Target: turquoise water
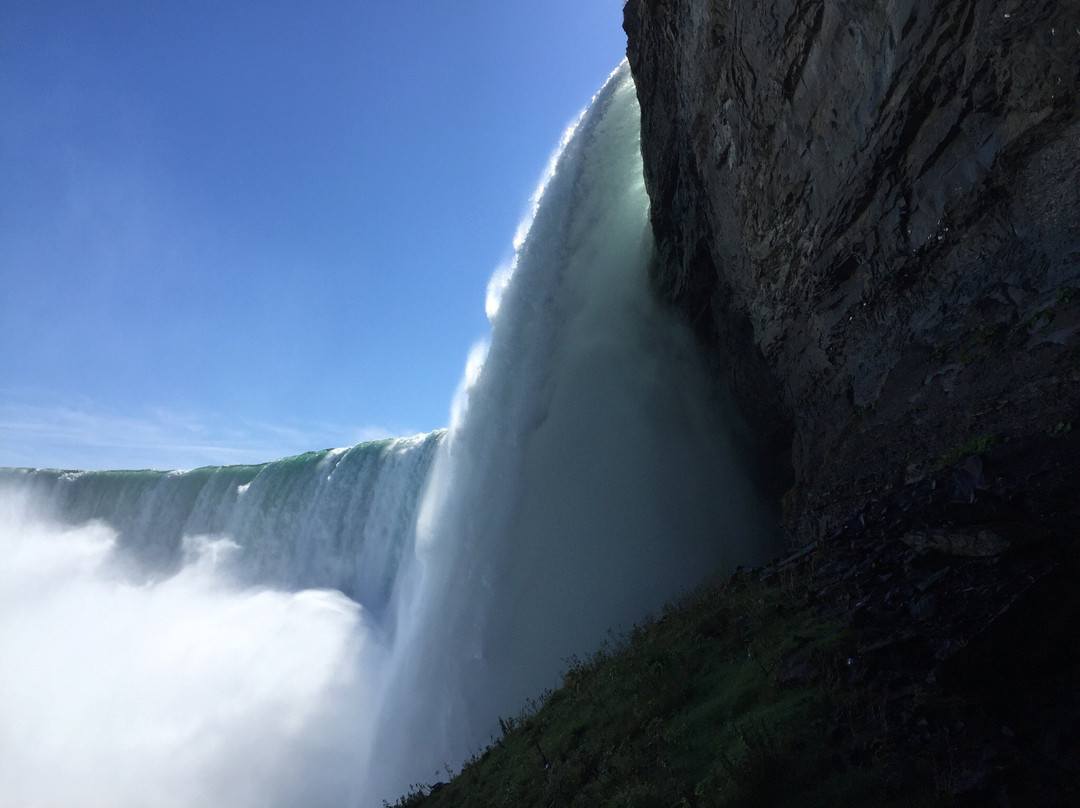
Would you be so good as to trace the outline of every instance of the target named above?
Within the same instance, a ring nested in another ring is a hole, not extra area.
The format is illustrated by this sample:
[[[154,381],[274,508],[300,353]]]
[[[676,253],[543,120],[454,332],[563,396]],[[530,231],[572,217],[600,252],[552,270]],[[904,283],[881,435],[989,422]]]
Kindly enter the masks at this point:
[[[311,452],[265,464],[210,467],[178,472],[140,471],[77,472],[50,470],[0,469],[0,487],[24,492],[33,499],[40,514],[62,524],[75,525],[100,519],[116,531],[118,548],[148,579],[178,572],[185,558],[184,537],[226,536],[239,547],[229,567],[236,582],[294,589],[327,588],[339,590],[374,614],[382,614],[388,603],[403,555],[412,552],[416,518],[427,475],[442,435],[442,431],[410,438],[362,443],[350,448]]]

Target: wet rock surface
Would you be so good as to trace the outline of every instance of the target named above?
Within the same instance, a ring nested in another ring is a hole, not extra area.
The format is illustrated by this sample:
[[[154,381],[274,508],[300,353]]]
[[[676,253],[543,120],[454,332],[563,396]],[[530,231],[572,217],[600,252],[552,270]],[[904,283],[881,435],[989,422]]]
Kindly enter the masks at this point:
[[[630,0],[625,9],[628,52],[642,108],[642,146],[654,228],[661,254],[653,280],[659,293],[684,311],[705,343],[713,348],[716,368],[743,406],[777,491],[796,483],[788,498],[791,537],[822,537],[860,503],[924,475],[974,442],[1050,434],[1080,422],[1080,109],[1080,4],[1055,0],[729,0]],[[989,553],[997,538],[971,539],[969,553]],[[954,540],[939,534],[911,539],[928,545]]]
[[[865,753],[892,757],[899,771],[918,765],[931,771],[938,792],[959,805],[1075,805],[1080,798],[1080,596],[1080,495],[1075,462],[1079,439],[1069,437],[1057,441],[1019,443],[968,457],[851,512],[839,529],[754,574],[771,584],[797,572],[809,579],[804,601],[824,618],[849,626],[857,641],[840,674],[851,686],[871,689],[877,714],[862,717],[879,746]],[[797,652],[776,668],[777,682],[796,681],[823,674]],[[880,745],[884,725],[888,748]]]

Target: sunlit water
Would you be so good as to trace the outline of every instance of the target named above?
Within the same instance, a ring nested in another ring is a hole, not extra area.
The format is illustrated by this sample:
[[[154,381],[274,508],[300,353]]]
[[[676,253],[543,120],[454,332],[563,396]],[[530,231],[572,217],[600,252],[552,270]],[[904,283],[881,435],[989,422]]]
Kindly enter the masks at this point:
[[[707,379],[688,331],[651,299],[646,278],[652,254],[638,142],[639,119],[633,85],[624,63],[565,137],[515,243],[516,261],[495,273],[487,300],[492,338],[472,351],[448,432],[291,458],[261,467],[228,467],[180,473],[0,472],[0,789],[0,805],[207,806],[378,805],[475,752],[526,699],[555,684],[568,656],[592,651],[609,629],[622,630],[707,573],[763,558],[773,537],[730,449],[731,420]]]

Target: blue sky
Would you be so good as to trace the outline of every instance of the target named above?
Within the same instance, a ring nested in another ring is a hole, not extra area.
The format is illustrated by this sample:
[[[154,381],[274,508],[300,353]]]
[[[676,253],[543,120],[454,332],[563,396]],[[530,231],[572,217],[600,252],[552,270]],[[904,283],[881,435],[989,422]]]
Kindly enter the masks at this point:
[[[471,344],[487,333],[483,293],[492,270],[509,259],[513,234],[558,138],[622,57],[621,0],[508,0],[337,2],[54,2],[6,0],[0,14],[0,464],[74,468],[175,467],[268,460],[285,454],[443,427]]]

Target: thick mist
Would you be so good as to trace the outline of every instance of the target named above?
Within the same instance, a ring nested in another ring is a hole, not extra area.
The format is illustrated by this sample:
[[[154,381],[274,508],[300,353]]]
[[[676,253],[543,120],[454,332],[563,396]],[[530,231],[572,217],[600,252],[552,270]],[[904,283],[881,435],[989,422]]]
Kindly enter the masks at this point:
[[[0,470],[0,703],[0,806],[355,806],[376,706],[372,699],[389,656],[395,584],[412,557],[417,509],[441,433],[291,457],[260,466],[229,466],[168,473],[144,471],[74,473],[45,470]]]
[[[0,495],[0,642],[0,804],[11,806],[109,806],[339,806],[355,786],[353,773],[363,751],[367,684],[379,652],[358,605],[330,589],[287,592],[234,586],[218,565],[236,547],[224,539],[189,538],[188,559],[177,573],[153,582],[133,583],[116,554],[116,532],[99,521],[72,527],[41,519],[26,496]]]

